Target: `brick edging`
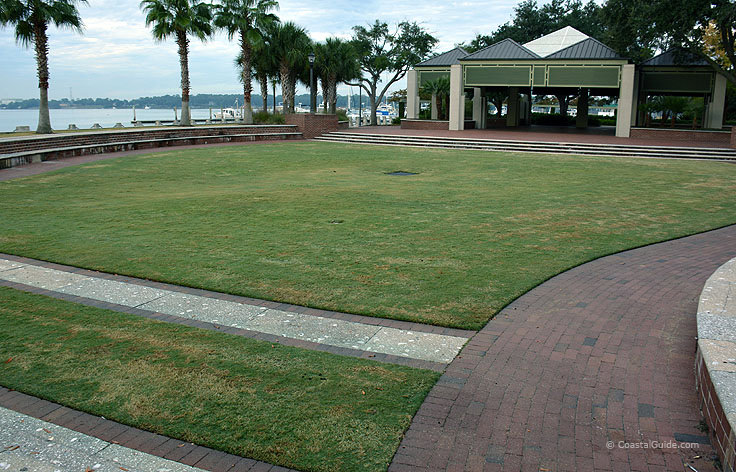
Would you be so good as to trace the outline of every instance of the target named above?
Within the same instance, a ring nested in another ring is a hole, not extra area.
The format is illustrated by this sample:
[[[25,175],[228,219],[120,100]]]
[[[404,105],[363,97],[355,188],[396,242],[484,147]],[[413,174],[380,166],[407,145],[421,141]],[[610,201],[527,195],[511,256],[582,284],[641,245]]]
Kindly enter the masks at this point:
[[[708,278],[700,295],[696,317],[697,321],[698,339],[695,367],[696,387],[701,410],[708,427],[710,437],[725,472],[734,472],[736,468],[736,404],[733,400],[733,393],[736,388],[736,371],[728,367],[736,355],[736,338],[733,333],[729,333],[731,320],[736,314],[736,301],[730,297],[730,293],[736,286],[736,259],[731,259],[720,267]],[[714,375],[718,376],[715,383],[713,379]]]
[[[236,472],[255,471],[282,472],[294,470],[251,459],[242,457],[168,437],[126,425],[98,416],[63,406],[53,402],[0,386],[0,406],[98,439],[155,456],[213,472]]]
[[[724,472],[733,472],[736,468],[736,455],[734,451],[736,440],[736,432],[731,427],[722,406],[711,378],[709,370],[699,348],[696,357],[696,386],[701,410],[708,427],[708,433],[714,448],[720,459]]]

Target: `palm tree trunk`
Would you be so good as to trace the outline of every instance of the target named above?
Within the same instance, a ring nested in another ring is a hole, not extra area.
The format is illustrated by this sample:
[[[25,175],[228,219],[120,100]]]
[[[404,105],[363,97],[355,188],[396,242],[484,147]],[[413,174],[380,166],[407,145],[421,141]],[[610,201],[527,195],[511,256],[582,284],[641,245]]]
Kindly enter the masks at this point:
[[[329,81],[329,89],[328,93],[329,97],[329,109],[328,113],[332,114],[336,114],[337,91],[336,92],[337,82],[336,78],[331,77]]]
[[[290,107],[290,113],[295,113],[295,102],[296,82],[296,78],[293,72],[294,71],[290,71],[288,78],[288,85],[289,93],[290,101],[289,99]]]
[[[50,121],[48,98],[49,77],[48,60],[48,39],[46,33],[47,25],[44,23],[35,25],[34,31],[35,50],[37,65],[37,72],[39,83],[40,100],[39,111],[39,118],[36,133],[41,134],[45,134],[52,133]]]
[[[273,115],[277,114],[277,110],[276,97],[277,97],[276,92],[276,80],[275,77],[272,81],[272,85],[273,99]],[[282,95],[282,102],[283,100],[283,93]]]
[[[249,125],[253,123],[253,117],[251,101],[252,97],[251,56],[252,48],[250,43],[246,40],[245,36],[246,32],[242,29],[240,33],[242,57],[242,78],[244,89],[244,114],[243,119],[244,123]]]
[[[322,90],[323,100],[323,113],[328,113],[329,90],[329,86],[326,80],[324,79],[320,79],[321,86]]]
[[[265,73],[259,77],[260,86],[263,103],[263,111],[267,113],[268,111],[268,77]],[[275,101],[275,96],[274,99]]]
[[[185,126],[191,126],[191,117],[189,105],[190,97],[190,86],[188,64],[188,47],[189,41],[184,31],[176,31],[176,41],[179,48],[179,52],[181,71],[182,105],[180,125]]]
[[[287,114],[291,112],[291,108],[289,98],[290,87],[289,84],[289,78],[290,72],[287,66],[283,65],[280,68],[280,77],[282,89],[282,113]]]

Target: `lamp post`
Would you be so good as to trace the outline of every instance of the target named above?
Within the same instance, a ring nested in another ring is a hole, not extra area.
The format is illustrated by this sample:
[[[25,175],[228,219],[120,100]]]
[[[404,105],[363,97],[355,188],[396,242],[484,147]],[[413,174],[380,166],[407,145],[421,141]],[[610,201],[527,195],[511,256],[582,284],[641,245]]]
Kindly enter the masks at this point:
[[[310,52],[308,56],[310,67],[310,113],[315,115],[317,106],[316,101],[316,93],[314,79],[314,68],[315,56],[314,52]]]

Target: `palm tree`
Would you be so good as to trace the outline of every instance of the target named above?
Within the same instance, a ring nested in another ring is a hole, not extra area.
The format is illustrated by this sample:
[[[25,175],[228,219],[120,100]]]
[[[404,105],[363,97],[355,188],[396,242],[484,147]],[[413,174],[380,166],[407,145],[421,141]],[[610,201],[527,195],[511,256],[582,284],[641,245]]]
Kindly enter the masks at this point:
[[[189,48],[189,42],[188,35],[192,35],[203,41],[212,35],[212,14],[210,4],[193,0],[144,0],[139,4],[146,13],[146,26],[153,25],[152,33],[155,40],[162,41],[174,35],[177,44],[181,69],[182,106],[181,125],[186,126],[191,126],[191,117],[189,105],[190,89],[188,60]]]
[[[436,108],[438,111],[437,116],[433,113],[432,119],[443,119],[445,115],[445,102],[447,97],[449,97],[450,87],[450,82],[449,77],[444,77],[444,76],[432,81],[427,81],[422,87],[422,91],[427,94],[431,94],[432,98],[433,112]]]
[[[87,4],[87,0],[0,0],[0,26],[14,25],[16,40],[24,47],[29,47],[32,42],[35,50],[40,95],[39,118],[36,132],[40,134],[47,133],[52,133],[48,104],[49,71],[48,64],[48,53],[49,49],[47,32],[49,24],[53,24],[57,27],[75,30],[81,33],[83,25],[76,4],[81,3]]]
[[[268,43],[265,39],[253,46],[252,73],[259,85],[261,94],[263,100],[262,111],[268,112],[267,103],[268,105],[268,90],[269,78],[274,77],[278,74],[278,69],[273,57],[270,52]],[[234,61],[236,69],[238,69],[239,79],[244,80],[245,74],[242,73],[243,63],[241,52]]]
[[[252,56],[254,44],[258,44],[261,40],[263,30],[270,24],[278,21],[278,17],[268,12],[278,8],[278,2],[274,0],[223,0],[220,4],[215,6],[214,25],[226,31],[228,39],[232,40],[235,35],[239,36],[241,51],[238,57],[241,61],[241,78],[244,88],[244,114],[243,119],[246,124],[252,124],[253,119],[251,102],[252,88],[251,76],[252,70]]]
[[[283,111],[286,114],[294,111],[294,102],[296,82],[304,68],[307,61],[307,57],[311,42],[305,30],[292,22],[287,22],[274,27],[273,35],[273,52],[277,62],[282,89]]]
[[[273,39],[271,35],[272,28],[266,28],[262,35],[261,41],[254,46],[253,71],[261,90],[261,95],[263,99],[263,111],[267,113],[269,79],[276,77],[278,74],[278,65],[274,56],[273,49]],[[276,97],[274,96],[274,102]]]
[[[358,79],[360,75],[360,71],[357,53],[351,43],[337,38],[328,38],[324,43],[315,48],[316,54],[316,63],[322,83],[325,104],[329,106],[328,113],[336,113],[337,91],[337,84],[350,80]]]

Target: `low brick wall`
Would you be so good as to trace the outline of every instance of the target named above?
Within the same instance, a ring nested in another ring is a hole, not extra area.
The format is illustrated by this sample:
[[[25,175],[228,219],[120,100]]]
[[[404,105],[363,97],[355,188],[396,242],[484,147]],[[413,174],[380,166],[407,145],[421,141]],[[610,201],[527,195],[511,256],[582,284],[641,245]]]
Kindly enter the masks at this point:
[[[331,114],[303,114],[289,114],[285,115],[285,121],[287,125],[296,126],[303,135],[305,139],[310,139],[331,132],[338,131],[339,125],[337,115]]]
[[[490,117],[492,118],[488,118],[486,124],[488,129],[489,128],[506,128],[507,126],[507,119],[504,117],[500,118],[496,117]]]
[[[696,361],[696,384],[702,412],[708,425],[711,441],[720,459],[725,472],[734,472],[736,468],[736,384],[736,365],[733,361],[736,356],[736,333],[732,327],[736,318],[736,301],[729,295],[736,287],[736,259],[732,259],[717,270],[707,281],[700,297],[697,316],[698,346]]]
[[[115,131],[85,132],[0,139],[0,169],[8,168],[36,162],[93,154],[109,153],[174,146],[261,141],[270,140],[304,139],[295,126],[279,125],[241,125],[235,126],[186,127],[158,128],[144,130],[134,129]]]
[[[80,146],[95,145],[163,139],[208,136],[220,136],[291,133],[298,132],[294,126],[278,125],[223,125],[219,126],[170,127],[162,128],[130,128],[117,131],[108,131],[61,133],[51,135],[33,136],[24,136],[0,140],[0,155],[36,150]]]
[[[420,130],[449,130],[449,121],[439,120],[417,120],[401,119],[401,129]]]
[[[638,128],[631,128],[630,138],[652,139],[653,140],[683,142],[683,145],[687,145],[686,142],[704,142],[718,144],[729,147],[731,143],[731,132],[727,131],[692,130],[670,129]]]

